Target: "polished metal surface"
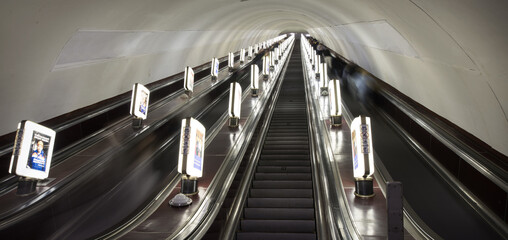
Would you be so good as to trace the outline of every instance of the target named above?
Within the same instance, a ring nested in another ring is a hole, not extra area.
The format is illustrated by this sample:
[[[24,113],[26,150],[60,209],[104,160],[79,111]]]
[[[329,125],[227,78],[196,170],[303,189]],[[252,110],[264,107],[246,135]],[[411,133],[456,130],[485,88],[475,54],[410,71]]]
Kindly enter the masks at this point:
[[[388,92],[381,93],[390,101],[401,110],[433,136],[435,137],[468,163],[483,175],[489,179],[506,192],[508,192],[508,172],[500,167],[493,165],[490,161],[474,150],[465,144],[459,139],[455,138],[444,129],[440,128],[429,119],[426,118],[420,114],[410,106],[393,94]]]
[[[131,231],[122,237],[123,239],[158,238],[162,239],[171,238],[177,239],[190,238],[200,238],[206,231],[221,205],[226,193],[223,188],[227,188],[231,181],[232,176],[231,172],[237,167],[238,163],[237,157],[241,156],[247,145],[242,146],[241,142],[248,141],[252,132],[252,126],[255,126],[256,119],[260,114],[262,108],[264,107],[268,97],[273,88],[273,81],[263,82],[262,90],[260,97],[252,98],[249,95],[249,88],[244,85],[244,90],[241,116],[246,116],[241,118],[239,128],[229,128],[227,125],[227,104],[222,113],[223,113],[222,120],[217,121],[211,129],[219,129],[215,137],[207,134],[207,139],[213,139],[205,154],[206,159],[204,177],[200,179],[199,192],[196,196],[193,196],[194,203],[185,209],[177,209],[171,208],[165,204],[161,204],[150,216]],[[166,200],[178,193],[178,186],[169,193]]]
[[[321,188],[321,194],[323,201],[321,201],[323,216],[318,217],[327,222],[330,233],[330,237],[345,239],[361,239],[361,235],[353,223],[343,186],[339,173],[336,168],[331,165],[330,160],[334,158],[328,138],[322,136],[327,134],[327,130],[323,125],[322,120],[329,117],[322,116],[319,106],[319,102],[314,99],[319,99],[320,91],[315,91],[312,86],[315,81],[311,69],[307,64],[307,60],[302,53],[302,66],[304,73],[306,97],[309,111],[309,129],[313,144],[313,158],[315,162],[315,166],[319,168],[317,176],[321,179],[317,180],[322,184]]]
[[[64,206],[75,204],[74,199],[79,203],[81,199],[87,199],[87,195],[94,191],[100,191],[117,179],[122,177],[124,172],[128,172],[133,169],[141,172],[150,170],[150,164],[142,161],[156,157],[162,158],[159,153],[163,151],[174,142],[174,136],[169,136],[167,131],[155,131],[160,127],[167,125],[166,122],[185,111],[191,112],[187,109],[195,103],[202,102],[213,97],[209,93],[220,88],[222,82],[226,82],[229,76],[218,82],[204,81],[196,86],[196,96],[190,100],[184,96],[177,95],[169,101],[152,111],[149,119],[143,122],[147,125],[136,132],[128,123],[120,127],[118,131],[109,133],[108,137],[89,147],[73,157],[72,161],[67,160],[53,170],[51,176],[58,178],[48,186],[39,188],[43,192],[31,198],[15,199],[4,196],[0,199],[3,203],[1,207],[13,205],[4,202],[9,201],[22,207],[33,205],[21,213],[14,215],[12,207],[8,208],[8,212],[4,212],[4,217],[9,217],[6,213],[14,216],[9,219],[2,220],[2,234],[11,234],[6,228],[28,217],[33,218],[39,216],[32,214],[38,211],[48,211],[47,206],[66,199]],[[74,231],[82,231],[77,228],[89,228],[94,224],[77,223],[81,221],[87,221],[88,216],[104,214],[99,207],[108,201],[90,201],[78,209],[81,213],[69,216],[63,215],[54,217],[67,218],[51,235],[63,237],[72,235]],[[139,190],[135,188],[140,181],[131,182],[137,174],[130,174],[115,186],[113,191],[106,191],[104,196],[111,194],[121,195],[120,190],[130,187],[129,194],[134,193]],[[104,222],[96,222],[107,227],[106,219],[129,213],[136,208],[116,210],[108,209],[119,214],[108,214],[108,217],[103,218]],[[115,205],[120,208],[125,208],[140,201],[137,196],[123,203]],[[160,177],[164,175],[147,173],[141,180],[150,182],[154,178]],[[130,141],[138,142],[147,137],[149,141],[135,146],[127,147],[126,143],[131,144]],[[113,172],[102,178],[92,177],[105,171]],[[151,144],[156,138],[163,138],[168,140],[160,141],[155,146]],[[142,194],[151,191],[151,187],[142,186]],[[122,155],[122,151],[132,151],[129,157]],[[119,171],[115,171],[115,166],[125,166]],[[208,112],[206,107],[204,111],[200,109],[198,115]],[[86,182],[93,182],[97,183],[81,186]],[[23,234],[35,234],[35,232],[28,231]],[[85,230],[84,233],[95,234],[91,231]],[[172,176],[171,171],[167,171],[167,176]],[[111,200],[102,196],[98,199]],[[70,190],[74,194],[65,194]],[[210,107],[215,105],[208,102]],[[81,191],[86,195],[79,195]],[[155,138],[151,135],[159,136]],[[135,169],[132,165],[136,165]]]
[[[501,234],[508,236],[508,225],[486,206],[481,204],[481,200],[477,197],[455,177],[436,159],[407,132],[393,119],[384,112],[380,111],[381,116],[385,118],[387,122],[391,124],[406,140],[422,157],[445,181],[447,183],[474,209],[493,227]]]
[[[169,237],[172,239],[198,239],[204,236],[204,235],[213,222],[218,213],[227,193],[224,189],[229,189],[233,180],[234,175],[241,163],[241,158],[247,150],[248,144],[254,133],[255,127],[259,122],[263,112],[268,103],[273,92],[280,92],[280,83],[275,80],[284,75],[287,64],[286,62],[285,67],[276,69],[275,73],[272,77],[271,81],[262,85],[270,84],[269,91],[263,91],[263,96],[257,99],[255,107],[251,109],[248,119],[243,126],[244,130],[237,139],[237,143],[241,146],[236,146],[228,152],[220,169],[217,173],[209,187],[210,191],[209,196],[203,203],[204,208],[200,208],[200,213],[196,213],[200,216],[200,220],[195,218],[188,224],[175,236]],[[249,93],[250,89],[245,89],[243,99],[252,98]],[[287,58],[288,53],[284,54]]]
[[[270,102],[266,110],[267,114],[263,122],[261,129],[263,129],[259,135],[254,147],[254,149],[249,158],[250,159],[245,171],[245,175],[242,179],[239,186],[230,211],[227,216],[223,229],[220,234],[220,239],[234,239],[236,229],[242,213],[241,211],[245,203],[248,193],[250,183],[251,184],[254,174],[255,167],[257,166],[262,149],[262,144],[264,143],[270,122],[271,117],[275,108],[276,100],[281,91],[282,79],[284,77],[287,66],[287,60],[285,65],[284,69],[277,78],[278,82]],[[292,50],[290,46],[283,60],[290,58]]]

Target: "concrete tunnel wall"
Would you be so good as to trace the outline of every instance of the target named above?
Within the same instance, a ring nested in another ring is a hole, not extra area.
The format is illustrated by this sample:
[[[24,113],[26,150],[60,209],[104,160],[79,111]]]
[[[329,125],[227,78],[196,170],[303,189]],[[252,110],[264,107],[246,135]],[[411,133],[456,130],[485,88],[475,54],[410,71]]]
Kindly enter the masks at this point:
[[[504,26],[508,19],[503,11],[508,8],[508,2],[499,0],[480,1],[468,0],[382,0],[376,1],[318,0],[314,1],[294,0],[217,0],[166,1],[160,0],[62,1],[54,0],[40,1],[32,0],[22,1],[6,0],[0,10],[1,49],[0,64],[2,123],[0,127],[0,135],[14,131],[19,120],[27,119],[39,122],[92,104],[130,90],[134,82],[147,84],[182,71],[186,65],[194,66],[276,36],[281,32],[292,31],[308,32],[331,48],[438,114],[453,122],[504,154],[508,155],[508,122],[506,112],[508,108],[508,55],[508,32]]]

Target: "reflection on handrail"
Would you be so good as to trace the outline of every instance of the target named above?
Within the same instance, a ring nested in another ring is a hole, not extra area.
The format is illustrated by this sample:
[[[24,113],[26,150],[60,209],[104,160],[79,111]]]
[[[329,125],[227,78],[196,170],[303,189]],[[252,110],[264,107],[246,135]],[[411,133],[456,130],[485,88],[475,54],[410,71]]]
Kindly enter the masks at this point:
[[[320,177],[318,180],[322,185],[320,190],[323,200],[323,211],[326,215],[324,216],[329,225],[330,237],[334,238],[349,239],[361,239],[360,234],[352,222],[352,215],[350,212],[338,169],[325,159],[333,159],[333,153],[330,146],[329,137],[319,137],[324,134],[328,135],[328,132],[321,119],[319,107],[319,102],[312,97],[312,85],[315,80],[306,74],[309,70],[307,63],[307,59],[308,55],[302,54],[302,60],[304,71],[304,75],[306,90],[306,95],[309,114],[309,129],[311,137],[311,141],[315,147],[312,152],[316,162],[318,167],[319,174],[316,175]],[[304,37],[302,37],[302,48],[305,48],[306,43],[303,41]]]

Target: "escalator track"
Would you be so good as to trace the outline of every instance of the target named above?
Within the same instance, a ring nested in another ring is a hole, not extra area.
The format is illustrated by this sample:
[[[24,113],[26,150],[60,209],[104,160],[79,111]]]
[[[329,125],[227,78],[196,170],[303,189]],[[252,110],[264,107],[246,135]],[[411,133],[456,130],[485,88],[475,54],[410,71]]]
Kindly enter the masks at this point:
[[[282,84],[282,90],[277,101],[254,176],[243,211],[243,216],[240,222],[236,239],[316,239],[316,227],[311,164],[309,146],[309,138],[303,72],[301,65],[300,48],[299,44],[296,44],[288,65],[285,77]]]

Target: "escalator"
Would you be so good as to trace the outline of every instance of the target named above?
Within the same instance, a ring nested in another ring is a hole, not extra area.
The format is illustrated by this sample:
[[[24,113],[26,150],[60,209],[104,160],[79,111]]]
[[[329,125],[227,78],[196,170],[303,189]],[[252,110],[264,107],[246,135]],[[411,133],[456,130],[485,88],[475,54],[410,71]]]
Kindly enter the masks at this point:
[[[5,239],[21,238],[26,239],[54,238],[81,239],[93,238],[131,217],[142,209],[176,174],[177,159],[172,158],[168,162],[168,156],[176,156],[178,152],[178,141],[181,119],[188,116],[192,116],[198,119],[209,129],[220,119],[228,105],[229,82],[238,81],[245,90],[249,84],[248,79],[248,65],[233,73],[225,80],[213,85],[207,93],[199,96],[194,96],[185,106],[174,111],[157,121],[144,128],[128,141],[119,142],[119,139],[97,147],[116,147],[113,151],[94,157],[83,155],[81,159],[92,158],[93,163],[75,170],[70,177],[63,178],[58,185],[54,186],[44,194],[27,196],[21,198],[11,194],[17,200],[36,199],[18,208],[0,214],[0,238]],[[41,229],[37,231],[24,231],[26,226],[36,225]],[[253,63],[259,62],[259,58],[254,58]],[[153,110],[152,115],[157,113]]]
[[[310,154],[309,153],[309,138],[304,84],[300,53],[300,44],[296,43],[288,65],[285,77],[282,84],[282,89],[276,104],[262,149],[243,211],[243,215],[238,228],[237,239],[316,239],[316,227]]]

